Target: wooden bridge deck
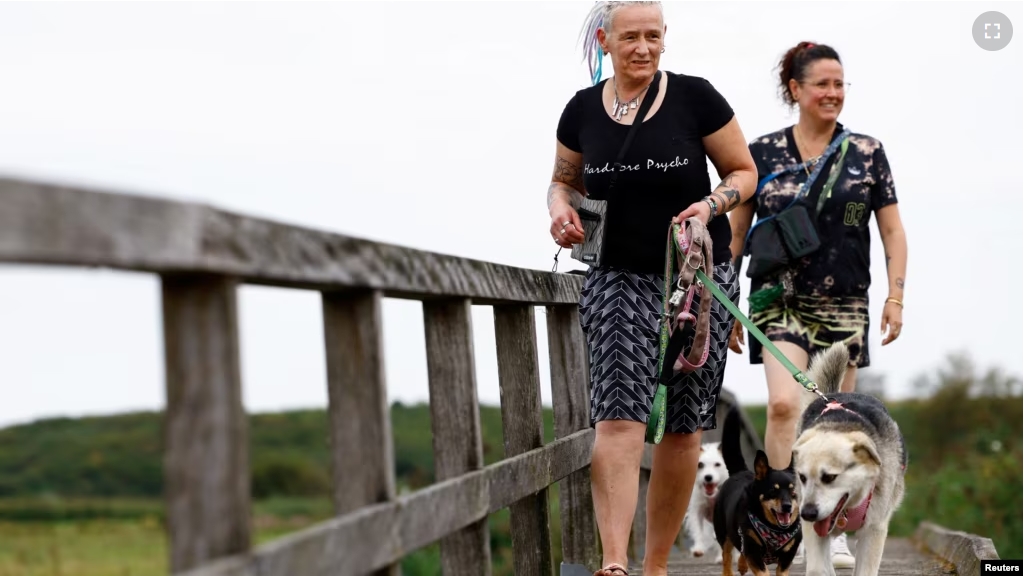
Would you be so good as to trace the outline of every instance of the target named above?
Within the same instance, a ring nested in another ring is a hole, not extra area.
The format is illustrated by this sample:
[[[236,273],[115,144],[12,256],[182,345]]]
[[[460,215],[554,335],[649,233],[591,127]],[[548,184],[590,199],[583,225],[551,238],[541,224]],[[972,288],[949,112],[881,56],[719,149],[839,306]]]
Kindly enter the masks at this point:
[[[882,564],[878,576],[935,576],[956,574],[956,569],[932,555],[922,551],[909,539],[890,538],[887,542]],[[669,576],[721,576],[723,568],[708,557],[693,558],[687,553],[679,552],[670,563]],[[805,576],[805,564],[796,564],[790,569],[789,576]],[[639,576],[643,574],[640,564],[634,564],[630,569],[631,576]],[[836,569],[837,576],[852,575],[853,569]],[[774,574],[774,567],[770,567],[770,573]]]
[[[922,551],[919,546],[904,538],[890,538],[886,543],[886,550],[879,576],[937,576],[943,574],[956,574],[955,569],[926,551]],[[707,557],[699,558],[690,558],[688,552],[680,551],[669,565],[669,576],[721,576],[723,567]],[[806,576],[806,566],[797,563],[790,571],[790,576]],[[637,563],[630,568],[630,576],[641,576],[643,571]],[[837,576],[852,575],[853,569],[836,569]],[[774,567],[769,567],[769,572],[774,574]],[[733,572],[737,574],[733,566]]]

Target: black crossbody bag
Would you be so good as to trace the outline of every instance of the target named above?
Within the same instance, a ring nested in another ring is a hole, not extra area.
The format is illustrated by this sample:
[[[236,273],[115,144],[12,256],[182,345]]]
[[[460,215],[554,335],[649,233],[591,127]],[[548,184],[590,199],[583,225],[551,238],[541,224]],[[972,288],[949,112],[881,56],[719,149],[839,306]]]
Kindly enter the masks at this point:
[[[751,257],[747,272],[749,278],[756,279],[768,276],[787,266],[793,261],[814,253],[820,248],[821,242],[817,229],[816,222],[825,198],[818,199],[825,189],[830,190],[842,168],[848,144],[849,131],[844,131],[831,144],[801,190],[789,205],[778,214],[759,220],[749,232],[746,240],[744,254]],[[766,177],[758,184],[757,193],[772,179],[786,173],[804,168],[804,163],[789,167]],[[824,182],[819,176],[827,167],[830,171],[828,182]],[[836,151],[840,146],[841,150],[837,157]]]

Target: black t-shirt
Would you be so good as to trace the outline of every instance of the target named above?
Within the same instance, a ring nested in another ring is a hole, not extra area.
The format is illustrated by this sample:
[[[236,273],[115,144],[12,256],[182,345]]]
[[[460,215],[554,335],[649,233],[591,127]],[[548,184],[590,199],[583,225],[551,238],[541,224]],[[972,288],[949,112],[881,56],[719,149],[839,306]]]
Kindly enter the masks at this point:
[[[565,107],[558,124],[557,137],[564,146],[583,154],[584,184],[588,197],[608,201],[604,246],[604,266],[640,273],[664,273],[667,231],[673,217],[712,191],[702,138],[720,129],[733,118],[733,110],[723,96],[706,79],[663,71],[668,77],[664,100],[654,115],[640,127],[626,155],[611,200],[606,196],[614,164],[630,126],[614,121],[603,108],[602,91],[606,80],[592,87],[578,91]],[[731,261],[731,228],[726,216],[720,214],[709,225],[715,264]]]
[[[798,293],[811,296],[865,296],[870,285],[870,233],[869,224],[872,213],[883,207],[898,202],[888,160],[881,142],[872,137],[851,132],[846,156],[829,198],[825,201],[817,220],[817,230],[822,244],[815,253],[800,260],[796,267],[795,288]],[[803,162],[793,137],[792,126],[754,139],[748,147],[757,167],[759,180],[786,167]],[[767,183],[751,201],[755,201],[758,220],[774,214],[787,207],[808,178],[807,172],[800,170],[777,177]],[[751,292],[775,283],[775,279],[753,279]],[[828,179],[830,161],[817,177],[823,181]],[[838,124],[833,139],[844,129]]]

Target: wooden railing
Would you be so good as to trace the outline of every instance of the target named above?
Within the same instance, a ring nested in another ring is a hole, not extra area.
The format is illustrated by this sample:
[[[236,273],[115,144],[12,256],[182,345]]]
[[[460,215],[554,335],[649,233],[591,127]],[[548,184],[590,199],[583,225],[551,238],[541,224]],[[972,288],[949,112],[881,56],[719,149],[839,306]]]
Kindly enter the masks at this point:
[[[13,180],[0,180],[0,262],[100,267],[161,275],[167,395],[163,433],[165,494],[170,572],[193,575],[299,575],[398,574],[399,561],[410,552],[439,541],[444,574],[481,576],[492,573],[487,515],[509,507],[516,575],[546,575],[554,573],[548,513],[549,489],[558,482],[563,564],[593,566],[599,558],[588,466],[594,437],[589,421],[587,353],[578,322],[579,276],[534,271],[399,247],[242,216],[201,205]],[[241,284],[273,285],[321,292],[326,352],[334,518],[252,549],[249,434],[242,402],[236,291]],[[397,496],[383,357],[382,298],[418,299],[423,304],[436,483],[407,495]],[[473,304],[491,305],[494,311],[505,459],[484,467],[470,313]],[[544,446],[535,307],[545,306],[555,440]],[[633,552],[643,554],[644,497],[651,457],[649,446],[644,459]],[[746,451],[759,442],[747,425]],[[736,402],[725,392],[720,411]]]

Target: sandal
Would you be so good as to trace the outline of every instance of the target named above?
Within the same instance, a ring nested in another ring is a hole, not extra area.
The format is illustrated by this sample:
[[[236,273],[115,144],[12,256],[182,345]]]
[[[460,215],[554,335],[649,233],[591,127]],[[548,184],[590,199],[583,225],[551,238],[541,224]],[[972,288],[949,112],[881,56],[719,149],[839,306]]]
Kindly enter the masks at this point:
[[[616,563],[612,563],[595,572],[594,576],[630,576],[626,569],[626,568]]]

